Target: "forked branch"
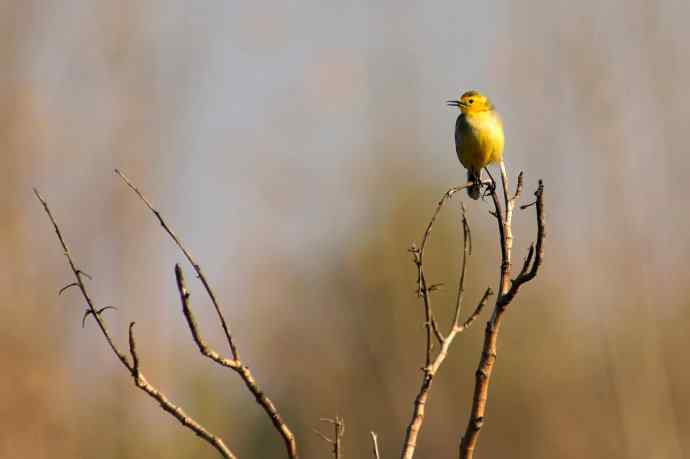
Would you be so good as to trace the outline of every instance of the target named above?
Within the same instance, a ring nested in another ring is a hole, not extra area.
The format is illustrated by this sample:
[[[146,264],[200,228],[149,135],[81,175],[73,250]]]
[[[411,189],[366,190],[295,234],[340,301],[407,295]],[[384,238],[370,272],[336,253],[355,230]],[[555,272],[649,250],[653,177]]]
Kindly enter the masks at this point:
[[[313,431],[326,442],[332,446],[332,451],[334,459],[342,459],[343,455],[342,450],[342,437],[344,436],[345,428],[345,424],[343,418],[337,416],[333,419],[327,418],[321,418],[319,421],[332,424],[333,428],[333,439],[327,436],[317,429]]]
[[[97,309],[82,279],[83,272],[78,268],[64,239],[61,230],[46,201],[35,188],[34,193],[42,205],[53,226],[66,258],[75,278],[75,282],[88,306],[88,311],[93,316],[109,346],[122,365],[126,368],[132,377],[135,385],[159,403],[162,409],[170,414],[182,424],[216,449],[224,458],[235,459],[236,457],[224,443],[221,438],[211,433],[197,421],[187,415],[183,409],[173,403],[161,392],[147,381],[140,369],[140,362],[136,347],[136,342],[134,332],[134,321],[129,325],[129,350],[131,361],[119,348],[114,342],[100,313],[105,309]]]
[[[298,459],[297,445],[295,437],[271,400],[259,387],[250,369],[240,359],[239,354],[221,308],[212,289],[199,264],[195,261],[190,252],[184,245],[162,215],[135,185],[119,170],[114,171],[142,201],[153,214],[165,231],[171,238],[192,266],[213,304],[231,350],[232,358],[224,358],[204,341],[189,304],[190,293],[186,286],[183,274],[178,264],[175,268],[175,275],[184,315],[193,338],[201,354],[220,365],[231,369],[239,375],[247,388],[268,416],[283,440],[288,457],[292,459]]]
[[[416,448],[418,436],[424,421],[426,405],[433,380],[447,356],[449,349],[457,335],[469,327],[480,313],[489,297],[493,292],[489,288],[465,322],[461,322],[461,309],[464,293],[464,284],[467,267],[467,261],[471,251],[471,236],[469,224],[466,217],[464,206],[461,206],[463,241],[463,251],[455,307],[455,313],[448,334],[444,336],[434,318],[430,296],[431,289],[427,287],[427,283],[424,271],[424,250],[428,241],[435,222],[443,206],[455,193],[473,185],[469,183],[463,186],[451,188],[441,197],[426,229],[419,248],[414,244],[410,250],[413,255],[413,260],[417,268],[418,278],[417,282],[419,295],[423,300],[425,317],[426,337],[425,365],[422,369],[423,373],[420,389],[415,399],[412,418],[407,428],[401,458],[406,459],[412,459]],[[441,347],[438,353],[432,357],[432,330],[436,335]]]
[[[498,225],[501,259],[499,289],[491,319],[487,322],[481,356],[475,375],[475,383],[472,406],[467,426],[460,442],[459,459],[472,459],[485,418],[487,406],[489,386],[496,357],[498,336],[504,313],[522,285],[536,277],[543,260],[545,231],[543,192],[543,184],[541,180],[535,193],[536,220],[537,224],[536,246],[531,246],[520,272],[515,279],[511,279],[512,225],[512,214],[523,187],[523,173],[519,175],[515,194],[510,197],[507,173],[502,162],[501,169],[505,214],[501,210],[501,206],[494,183],[490,190]]]
[[[133,183],[119,170],[115,168],[115,172],[127,185],[144,203],[155,216],[165,231],[171,238],[187,259],[196,272],[214,306],[216,312],[222,327],[234,360],[239,360],[239,354],[233,340],[223,313],[214,293],[199,264],[193,258],[191,254],[182,243],[175,233],[166,222],[163,218],[161,214]]]
[[[271,400],[259,387],[249,368],[240,361],[221,357],[217,352],[208,346],[201,334],[189,303],[190,293],[186,286],[185,280],[180,265],[175,265],[175,272],[178,289],[180,296],[184,315],[193,338],[201,354],[220,365],[234,370],[241,378],[258,403],[266,413],[283,439],[289,458],[297,458],[297,444],[294,436]]]

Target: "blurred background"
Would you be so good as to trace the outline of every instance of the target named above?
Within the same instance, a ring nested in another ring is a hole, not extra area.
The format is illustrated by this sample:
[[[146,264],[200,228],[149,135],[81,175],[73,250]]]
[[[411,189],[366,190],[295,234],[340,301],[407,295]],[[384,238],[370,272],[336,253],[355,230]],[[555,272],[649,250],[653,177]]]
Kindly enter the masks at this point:
[[[281,440],[235,374],[216,367],[198,355],[182,318],[172,265],[185,261],[146,209],[111,171],[120,167],[150,196],[203,265],[221,300],[244,359],[295,430],[304,458],[329,457],[329,448],[312,431],[322,417],[345,417],[345,457],[370,457],[369,430],[377,430],[384,457],[398,456],[420,380],[424,345],[423,310],[414,294],[416,274],[407,247],[419,239],[439,197],[449,187],[465,181],[451,141],[456,113],[443,104],[470,87],[490,94],[504,118],[509,172],[526,171],[526,200],[541,177],[545,182],[548,232],[544,270],[513,302],[501,335],[488,412],[476,457],[690,458],[690,372],[684,352],[690,346],[688,168],[686,136],[690,114],[690,61],[687,55],[689,4],[686,0],[534,1],[528,7],[512,2],[299,2],[12,0],[0,2],[0,140],[1,144],[0,329],[0,458],[216,458],[218,453],[180,426],[134,386],[91,321],[81,328],[84,302],[75,289],[56,295],[72,278],[49,222],[30,190],[36,185],[47,198],[81,267],[95,278],[88,285],[97,304],[118,306],[104,315],[117,341],[125,347],[127,322],[136,320],[142,368],[148,379],[213,431],[241,458],[285,457]],[[485,316],[456,343],[432,390],[417,457],[454,457],[467,418]],[[434,295],[437,315],[449,321],[461,246],[457,200],[443,211],[428,253],[430,282],[446,282],[446,289]],[[475,240],[467,285],[470,304],[498,280],[498,249],[488,201],[468,202],[464,197]],[[226,350],[211,308],[188,264],[184,265],[200,325],[218,351]],[[515,259],[521,259],[535,234],[532,210],[515,213]]]

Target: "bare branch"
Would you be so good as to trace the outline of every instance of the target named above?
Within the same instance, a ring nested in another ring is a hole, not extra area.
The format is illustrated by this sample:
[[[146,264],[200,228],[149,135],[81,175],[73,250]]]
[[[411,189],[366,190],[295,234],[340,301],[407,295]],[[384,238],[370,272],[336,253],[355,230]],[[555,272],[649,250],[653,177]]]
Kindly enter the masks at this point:
[[[520,208],[522,210],[524,210],[532,206],[536,205],[536,200],[524,205],[521,205]]]
[[[523,171],[521,171],[518,176],[517,180],[517,184],[515,193],[511,199],[511,201],[516,202],[518,202],[517,201],[521,195],[523,188]]]
[[[100,314],[105,308],[99,310],[95,308],[82,280],[81,275],[89,276],[77,268],[59,227],[48,206],[46,201],[35,188],[34,193],[41,203],[53,226],[81,293],[88,305],[90,314],[94,317],[109,346],[118,359],[133,377],[135,385],[157,401],[163,410],[175,417],[178,421],[216,449],[225,459],[236,459],[236,457],[220,438],[207,431],[204,427],[188,415],[179,407],[170,402],[164,394],[148,383],[139,368],[139,359],[136,349],[136,344],[134,336],[134,321],[129,326],[129,341],[130,353],[133,361],[131,364],[128,359],[113,341],[107,329],[105,322]]]
[[[419,249],[414,243],[409,250],[413,255],[413,260],[417,268],[418,274],[417,284],[418,286],[418,295],[422,297],[424,302],[426,337],[426,352],[425,367],[431,363],[431,352],[433,347],[432,338],[432,333],[440,343],[444,340],[443,335],[435,321],[429,293],[432,289],[428,286],[424,272],[423,265],[424,250],[429,239],[434,225],[441,210],[446,201],[452,198],[454,194],[474,185],[471,181],[463,185],[451,188],[442,196],[438,202],[435,210],[426,228]]]
[[[135,322],[131,322],[129,326],[129,344],[130,352],[132,359],[133,363],[131,372],[136,381],[140,377],[139,364],[139,359],[136,347],[136,343],[134,331]]]
[[[83,271],[80,269],[78,269],[76,273],[78,276],[82,276],[82,275],[90,280],[93,280],[93,277],[87,273]]]
[[[425,247],[427,242],[430,237],[433,226],[443,206],[447,200],[452,198],[454,194],[465,189],[470,187],[474,185],[471,181],[463,185],[449,189],[440,199],[437,204],[437,206],[428,224],[422,239],[421,247],[420,248],[420,252],[423,253]]]
[[[115,172],[127,185],[144,203],[155,216],[163,228],[182,252],[192,266],[195,270],[213,304],[220,321],[234,360],[240,361],[240,357],[231,335],[223,313],[214,293],[201,268],[167,223],[160,213],[134,184],[119,170],[115,168]]]
[[[535,277],[542,262],[543,256],[543,240],[545,236],[543,206],[543,184],[540,179],[538,188],[535,193],[537,214],[537,238],[536,247],[531,247],[520,273],[517,278],[511,281],[510,276],[511,266],[510,259],[512,247],[512,240],[511,217],[518,193],[513,199],[507,200],[505,218],[498,217],[499,231],[502,259],[500,274],[499,291],[492,316],[486,326],[484,342],[480,359],[475,375],[475,384],[472,407],[468,423],[460,443],[460,459],[472,459],[478,440],[479,434],[485,418],[489,385],[496,357],[497,341],[503,315],[508,305],[517,293],[521,285]],[[507,199],[507,176],[504,165],[500,164],[504,186],[504,195]],[[492,196],[497,215],[501,216],[500,205],[494,188]],[[518,182],[518,188],[522,187]]]
[[[183,274],[179,264],[175,264],[175,275],[184,315],[193,338],[202,355],[207,357],[222,366],[234,369],[238,369],[242,364],[238,361],[221,357],[217,352],[210,348],[204,340],[198,328],[197,323],[189,304],[189,298],[190,294],[186,287]]]
[[[220,365],[234,370],[241,378],[258,403],[269,417],[274,426],[283,439],[289,457],[294,459],[298,457],[296,440],[293,434],[269,397],[260,389],[249,368],[240,361],[221,357],[218,353],[207,345],[200,332],[189,303],[190,294],[187,289],[182,271],[179,265],[175,265],[175,275],[184,315],[193,338],[201,354]]]
[[[417,268],[418,276],[417,285],[418,283],[418,293],[423,299],[425,316],[426,340],[425,365],[427,366],[431,363],[432,340],[432,334],[434,319],[431,304],[431,300],[423,269],[423,243],[421,248],[417,248],[414,243],[409,250],[413,255],[413,260]],[[430,234],[431,225],[427,228],[426,237]],[[435,213],[432,221],[437,217]]]
[[[442,343],[445,338],[439,327],[437,322],[433,316],[431,319],[432,329],[437,340],[439,344],[443,344]]]
[[[546,236],[543,194],[544,189],[542,180],[539,180],[538,188],[535,192],[536,200],[537,237],[535,259],[530,272],[525,279],[524,282],[531,280],[535,277],[543,261],[544,252],[543,243]]]
[[[505,294],[501,302],[501,307],[504,308],[510,303],[523,284],[532,280],[536,276],[543,261],[544,251],[543,243],[546,236],[545,229],[544,204],[543,199],[543,183],[540,179],[538,188],[535,192],[536,200],[536,211],[537,229],[536,246],[531,246],[530,251],[521,271],[517,278],[513,280],[509,290]],[[534,260],[528,271],[529,262],[532,258],[534,254]]]
[[[160,224],[191,264],[213,304],[232,354],[232,359],[223,358],[216,352],[206,345],[201,336],[188,304],[188,295],[180,269],[175,271],[181,275],[177,278],[184,314],[194,339],[202,354],[221,365],[235,370],[240,376],[250,391],[269,417],[283,439],[289,458],[294,459],[298,457],[296,440],[293,434],[278,412],[272,401],[261,391],[248,367],[241,362],[239,354],[220,306],[212,289],[200,266],[194,259],[189,251],[183,244],[161,214],[134,184],[120,171],[116,169],[115,172],[142,201],[154,215]]]
[[[182,425],[190,429],[199,437],[211,445],[226,459],[236,459],[236,457],[227,447],[221,438],[211,433],[195,420],[187,415],[183,409],[169,401],[163,393],[159,391],[147,381],[143,374],[140,373],[135,380],[135,385],[157,401],[163,410],[167,412],[177,419]]]
[[[459,328],[459,333],[470,327],[474,321],[481,313],[489,297],[494,294],[493,290],[489,287],[485,292],[483,296],[476,307],[474,311],[466,320],[462,325],[457,325]]]
[[[461,204],[463,235],[463,254],[456,303],[455,315],[449,334],[445,337],[438,331],[435,321],[428,319],[433,317],[423,267],[423,249],[436,219],[444,202],[453,195],[453,190],[462,189],[460,186],[449,190],[441,199],[424,234],[422,245],[418,250],[414,244],[410,250],[413,254],[418,273],[418,288],[424,301],[427,332],[426,357],[421,386],[415,399],[412,417],[406,431],[402,455],[402,459],[412,459],[415,452],[418,436],[424,421],[425,409],[433,379],[447,356],[448,351],[456,336],[469,326],[481,312],[488,297],[492,293],[489,288],[486,293],[469,319],[464,324],[460,325],[461,306],[464,293],[464,282],[467,266],[467,262],[471,249],[471,234],[464,208]],[[431,329],[433,329],[442,346],[432,361],[431,354]]]
[[[126,357],[115,345],[109,332],[106,327],[105,323],[101,318],[87,292],[81,277],[84,272],[78,269],[72,257],[69,249],[63,237],[60,229],[48,206],[47,202],[34,187],[34,193],[42,205],[52,224],[69,265],[75,277],[76,282],[88,306],[111,349],[116,356],[125,367],[131,370],[131,365]]]
[[[186,287],[184,277],[181,269],[179,265],[175,265],[175,271],[176,279],[185,318],[194,340],[201,353],[218,364],[235,370],[243,380],[245,384],[260,405],[269,416],[274,425],[283,438],[290,458],[297,458],[297,448],[294,436],[278,412],[273,403],[259,388],[250,370],[239,361],[221,357],[218,353],[207,345],[202,336],[199,330],[194,316],[189,303],[189,298],[190,294]]]
[[[525,259],[523,263],[523,266],[518,277],[519,277],[525,274],[528,270],[531,263],[532,258],[534,254],[534,244],[532,243],[529,248],[527,257]]]
[[[509,189],[510,187],[508,181],[508,177],[505,166],[505,164],[502,160],[499,164],[499,168],[501,173],[502,183],[502,187],[505,207],[508,208],[511,201]],[[506,221],[509,222],[510,220],[506,215]]]
[[[465,210],[464,204],[461,203],[462,226],[463,230],[463,252],[458,289],[456,300],[455,312],[453,326],[457,326],[459,324],[461,311],[462,302],[464,294],[464,283],[466,271],[467,260],[471,253],[471,236],[470,229]]]
[[[320,419],[320,421],[332,424],[334,429],[334,435],[333,440],[318,430],[313,428],[313,431],[325,441],[330,444],[332,444],[332,450],[334,459],[342,459],[342,439],[345,429],[344,419],[337,416],[333,419],[325,418]]]
[[[372,431],[371,430],[370,434],[372,438],[373,453],[374,459],[380,459],[380,455],[378,443],[378,436],[376,432]]]

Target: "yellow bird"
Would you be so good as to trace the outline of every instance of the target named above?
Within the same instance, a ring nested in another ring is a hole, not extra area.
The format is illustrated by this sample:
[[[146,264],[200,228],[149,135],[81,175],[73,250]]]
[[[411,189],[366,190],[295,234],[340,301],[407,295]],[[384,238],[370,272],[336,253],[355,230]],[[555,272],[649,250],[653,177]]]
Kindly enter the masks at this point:
[[[467,91],[457,100],[447,100],[448,105],[460,108],[461,112],[457,119],[455,126],[455,134],[456,152],[461,163],[467,170],[468,181],[475,184],[466,190],[471,199],[478,199],[480,195],[481,169],[493,163],[498,163],[502,161],[504,142],[504,136],[502,124],[500,117],[487,97],[476,91]]]

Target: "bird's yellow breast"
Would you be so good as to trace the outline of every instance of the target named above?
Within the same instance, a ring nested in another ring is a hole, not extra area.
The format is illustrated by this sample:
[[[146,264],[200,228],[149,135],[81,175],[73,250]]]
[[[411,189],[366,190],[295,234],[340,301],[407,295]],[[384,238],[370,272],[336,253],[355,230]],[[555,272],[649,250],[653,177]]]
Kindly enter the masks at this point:
[[[459,158],[464,167],[473,172],[478,172],[489,164],[502,161],[504,142],[504,137],[501,119],[494,110],[472,113],[461,114],[456,124],[456,150]]]

